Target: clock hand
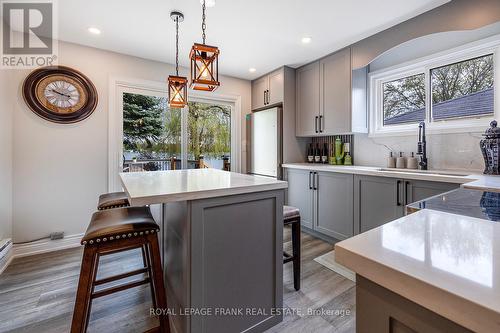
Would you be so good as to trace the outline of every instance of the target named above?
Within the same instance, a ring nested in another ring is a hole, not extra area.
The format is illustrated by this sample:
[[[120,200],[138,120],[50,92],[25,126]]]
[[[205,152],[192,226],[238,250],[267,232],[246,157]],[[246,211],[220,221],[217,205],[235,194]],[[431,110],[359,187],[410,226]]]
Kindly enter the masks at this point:
[[[71,96],[63,93],[61,93],[53,89],[50,90],[50,91],[65,97],[71,98]]]

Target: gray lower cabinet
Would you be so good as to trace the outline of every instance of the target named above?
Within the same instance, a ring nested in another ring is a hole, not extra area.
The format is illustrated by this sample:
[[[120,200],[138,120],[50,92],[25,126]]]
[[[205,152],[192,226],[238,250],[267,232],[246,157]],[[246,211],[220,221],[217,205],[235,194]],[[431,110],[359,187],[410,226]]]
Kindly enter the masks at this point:
[[[288,204],[296,207],[300,209],[302,225],[315,231],[336,239],[342,240],[354,235],[353,223],[353,175],[328,172],[318,172],[305,170],[287,169],[288,193]]]
[[[317,179],[316,185],[317,199],[317,216],[314,227],[315,230],[334,238],[341,240],[354,236],[353,211],[353,174],[346,174],[327,172],[318,172],[316,177]]]
[[[303,170],[289,169],[287,170],[288,192],[288,204],[295,207],[299,208],[301,216],[301,222],[303,226],[311,229],[313,228],[314,212],[314,192],[312,185],[313,172]]]
[[[401,217],[404,215],[404,209],[405,205],[449,191],[458,188],[459,184],[391,178],[371,176],[361,176],[355,175],[354,180],[354,223],[355,233],[361,233]]]
[[[388,178],[384,177],[364,176],[354,175],[354,217],[356,233],[361,233],[396,219],[402,217],[404,213],[404,207],[400,189],[401,179]]]
[[[406,205],[440,194],[459,188],[459,184],[447,183],[425,181],[405,180],[405,191],[406,195],[405,202]]]

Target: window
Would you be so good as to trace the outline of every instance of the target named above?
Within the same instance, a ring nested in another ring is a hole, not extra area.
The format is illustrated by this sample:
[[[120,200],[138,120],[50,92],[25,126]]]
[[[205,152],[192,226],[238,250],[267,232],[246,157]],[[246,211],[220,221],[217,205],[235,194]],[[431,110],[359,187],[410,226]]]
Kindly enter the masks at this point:
[[[369,74],[370,88],[370,135],[394,135],[414,133],[418,123],[425,122],[430,133],[455,132],[482,131],[492,119],[499,116],[500,110],[495,110],[495,68],[500,62],[500,38],[498,36],[489,40],[476,42],[462,47],[418,60],[400,67],[393,67],[375,72]]]
[[[231,112],[232,108],[229,104],[202,102],[189,102],[186,109],[169,108],[165,97],[130,93],[124,92],[123,97],[123,172],[168,170],[186,168],[213,168],[230,170],[231,142]],[[185,126],[183,122],[183,112],[187,114]],[[182,148],[185,136],[186,148]]]
[[[422,122],[425,118],[425,75],[422,73],[383,83],[382,85],[383,93],[383,122],[384,126],[407,123]]]
[[[431,70],[432,104],[432,116],[433,120],[441,120],[466,117],[492,115],[494,114],[494,106],[493,102],[494,92],[493,88],[494,78],[493,54],[435,68]]]

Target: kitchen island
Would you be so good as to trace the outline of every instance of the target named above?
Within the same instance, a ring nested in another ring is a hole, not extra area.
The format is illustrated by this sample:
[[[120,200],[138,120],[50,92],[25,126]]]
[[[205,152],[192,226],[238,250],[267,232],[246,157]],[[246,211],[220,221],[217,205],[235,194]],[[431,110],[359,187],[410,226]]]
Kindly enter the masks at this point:
[[[213,169],[184,170],[130,173],[120,173],[122,183],[132,205],[145,205],[162,204],[160,243],[163,258],[164,274],[171,324],[173,332],[260,332],[282,321],[281,309],[283,300],[282,260],[284,191],[288,183],[269,178],[234,173]]]
[[[337,262],[356,272],[357,332],[500,332],[500,224],[489,220],[428,209],[424,209],[336,244],[335,249]]]

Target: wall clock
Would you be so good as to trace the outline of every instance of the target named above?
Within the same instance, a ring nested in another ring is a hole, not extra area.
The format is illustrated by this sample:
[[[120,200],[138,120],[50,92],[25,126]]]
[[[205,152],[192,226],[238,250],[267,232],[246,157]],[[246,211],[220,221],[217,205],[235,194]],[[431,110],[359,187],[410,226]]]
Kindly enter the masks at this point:
[[[31,110],[39,116],[49,121],[57,123],[73,123],[81,121],[90,116],[97,106],[98,96],[96,89],[92,82],[84,75],[78,71],[68,67],[62,66],[50,66],[37,69],[28,75],[23,84],[23,96],[25,101]]]

